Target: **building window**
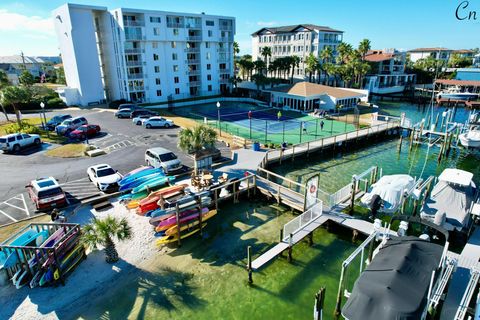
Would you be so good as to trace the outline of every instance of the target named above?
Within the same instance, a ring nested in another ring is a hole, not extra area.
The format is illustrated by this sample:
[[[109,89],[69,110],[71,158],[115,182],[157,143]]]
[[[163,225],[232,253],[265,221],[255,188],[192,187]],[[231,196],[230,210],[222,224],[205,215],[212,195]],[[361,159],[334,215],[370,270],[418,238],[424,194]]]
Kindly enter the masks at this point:
[[[158,47],[158,42],[152,42],[152,47],[153,49],[157,49]]]
[[[176,28],[174,28],[173,31],[173,35],[178,36],[179,34],[179,30]]]
[[[212,20],[206,20],[206,26],[214,26],[214,21]]]
[[[177,53],[172,53],[172,60],[177,60],[178,58],[178,57]]]
[[[160,34],[160,28],[153,28],[153,32],[155,36],[159,36]]]
[[[206,55],[206,60],[210,60],[211,55],[210,52],[207,52]]]
[[[174,83],[179,83],[179,77],[174,77]]]
[[[157,90],[156,93],[157,96],[160,97],[162,95],[161,90]]]
[[[176,48],[176,43],[177,42],[173,41],[171,43],[171,48]]]
[[[175,88],[175,94],[178,94],[176,95],[180,94],[180,89],[179,88]]]
[[[212,77],[209,73],[207,76],[207,80],[210,81],[212,80]]]
[[[156,78],[155,81],[156,81],[156,85],[160,85],[161,83],[161,79],[160,78]]]
[[[213,35],[213,31],[212,30],[208,30],[208,37],[212,37]]]
[[[212,85],[208,85],[208,91],[211,92],[212,90]]]
[[[178,72],[179,68],[178,65],[174,65],[173,67],[173,71],[176,72]]]
[[[207,70],[211,70],[211,64],[207,64]]]
[[[153,54],[153,59],[154,61],[158,61],[159,57],[159,55],[157,54]]]
[[[154,72],[157,73],[161,72],[160,71],[160,67],[159,66],[155,66],[154,68]]]
[[[150,17],[150,22],[153,23],[159,23],[161,22],[161,18],[159,17]]]
[[[208,42],[206,42],[205,45],[206,48],[210,48],[210,43]]]

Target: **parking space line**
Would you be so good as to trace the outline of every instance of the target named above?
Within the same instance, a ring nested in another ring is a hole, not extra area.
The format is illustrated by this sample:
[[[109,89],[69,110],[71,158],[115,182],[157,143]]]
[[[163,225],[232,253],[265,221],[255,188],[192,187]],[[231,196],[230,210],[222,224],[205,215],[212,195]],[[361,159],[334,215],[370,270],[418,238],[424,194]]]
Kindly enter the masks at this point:
[[[4,204],[17,209],[23,211],[25,211],[25,209],[9,203],[8,202],[4,202]]]
[[[0,213],[4,214],[4,215],[15,222],[19,221],[15,219],[6,213],[4,211],[0,210]]]

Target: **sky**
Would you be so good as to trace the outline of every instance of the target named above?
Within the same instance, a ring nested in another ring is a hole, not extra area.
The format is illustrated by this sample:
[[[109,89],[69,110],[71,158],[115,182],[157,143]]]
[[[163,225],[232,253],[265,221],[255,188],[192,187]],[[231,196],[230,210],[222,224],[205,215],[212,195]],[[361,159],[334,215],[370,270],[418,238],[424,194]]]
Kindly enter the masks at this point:
[[[236,17],[236,41],[240,44],[241,54],[251,54],[251,34],[263,27],[307,23],[327,26],[344,31],[344,41],[357,46],[362,39],[369,38],[374,49],[393,48],[404,50],[422,47],[445,47],[456,49],[480,47],[480,0],[463,1],[459,0],[374,0],[370,1],[348,0],[305,0],[299,1],[273,0],[244,0],[240,1],[222,0],[181,0],[177,1],[167,0],[70,0],[75,3],[106,6],[110,9],[121,7],[169,11],[214,14]],[[58,43],[53,27],[52,10],[66,2],[59,0],[26,0],[22,1],[0,0],[0,55],[15,55],[23,51],[26,56],[59,55]],[[466,18],[470,11],[477,11],[477,19],[457,20],[456,15],[457,7],[468,3],[467,8],[459,10],[459,18]]]

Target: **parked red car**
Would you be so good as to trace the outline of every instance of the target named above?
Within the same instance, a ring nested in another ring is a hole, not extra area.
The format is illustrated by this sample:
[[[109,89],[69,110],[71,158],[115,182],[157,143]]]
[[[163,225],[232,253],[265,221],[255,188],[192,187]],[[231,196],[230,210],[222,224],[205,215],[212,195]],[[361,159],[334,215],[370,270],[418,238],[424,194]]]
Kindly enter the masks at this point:
[[[79,127],[75,130],[70,133],[70,138],[75,139],[83,140],[89,137],[89,138],[94,136],[98,134],[101,130],[100,126],[96,125],[89,124],[87,125],[83,125]]]

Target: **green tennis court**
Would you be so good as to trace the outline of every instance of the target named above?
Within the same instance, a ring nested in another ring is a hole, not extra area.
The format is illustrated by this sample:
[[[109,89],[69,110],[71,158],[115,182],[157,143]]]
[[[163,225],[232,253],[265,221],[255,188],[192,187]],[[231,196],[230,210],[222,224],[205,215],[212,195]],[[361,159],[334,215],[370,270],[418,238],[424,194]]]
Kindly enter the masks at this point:
[[[224,132],[264,144],[279,144],[285,142],[294,144],[311,141],[338,134],[355,130],[355,125],[343,122],[313,117],[292,111],[280,110],[280,115],[278,109],[257,107],[259,106],[246,103],[230,102],[223,102],[220,108],[217,108],[215,103],[197,105],[186,107],[175,108],[171,111],[180,116],[192,119],[219,129]]]

